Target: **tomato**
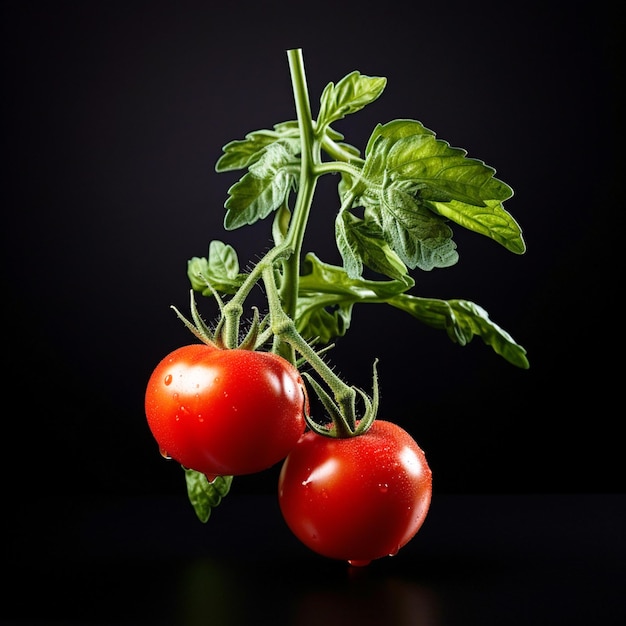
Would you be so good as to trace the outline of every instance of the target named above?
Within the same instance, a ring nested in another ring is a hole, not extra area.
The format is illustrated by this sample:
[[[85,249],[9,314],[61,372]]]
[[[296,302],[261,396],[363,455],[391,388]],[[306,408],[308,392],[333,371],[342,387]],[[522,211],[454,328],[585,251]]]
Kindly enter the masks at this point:
[[[169,354],[157,365],[148,381],[145,397],[145,411],[149,427],[163,455],[174,459],[184,466],[209,476],[250,474],[266,469],[282,460],[305,431],[304,409],[308,410],[308,399],[303,381],[296,367],[280,356],[272,353],[238,349],[224,350],[202,344],[182,346]]]
[[[326,557],[348,561],[354,565],[366,565],[374,559],[395,554],[413,538],[422,525],[429,509],[432,492],[432,474],[423,451],[409,434],[399,426],[388,421],[376,420],[365,434],[347,438],[330,438],[308,430],[282,463],[278,487],[280,508],[285,521],[296,537],[312,550]]]

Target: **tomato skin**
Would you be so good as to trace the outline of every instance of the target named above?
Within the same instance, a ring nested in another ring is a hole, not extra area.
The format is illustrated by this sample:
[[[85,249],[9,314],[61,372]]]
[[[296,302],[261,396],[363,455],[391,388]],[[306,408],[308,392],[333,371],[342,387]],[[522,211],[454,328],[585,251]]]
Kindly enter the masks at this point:
[[[305,387],[297,368],[277,354],[238,349],[224,350],[202,344],[194,344],[179,348],[165,357],[154,370],[147,384],[145,399],[145,411],[149,427],[163,455],[174,459],[187,468],[201,472],[208,476],[250,474],[266,469],[282,460],[304,432],[306,426],[303,412],[308,403]]]
[[[408,433],[396,424],[377,419],[364,435],[340,439],[322,436],[311,431],[306,432],[286,458],[280,471],[278,489],[281,512],[289,528],[309,548],[326,557],[348,561],[355,565],[365,565],[375,559],[395,554],[414,537],[424,521],[429,509],[432,493],[432,474],[422,450]]]

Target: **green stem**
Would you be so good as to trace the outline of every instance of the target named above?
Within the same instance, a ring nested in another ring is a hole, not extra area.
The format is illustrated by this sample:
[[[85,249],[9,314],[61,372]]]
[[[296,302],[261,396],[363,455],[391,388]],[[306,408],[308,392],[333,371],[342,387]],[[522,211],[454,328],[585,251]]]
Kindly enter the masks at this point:
[[[287,51],[301,141],[301,162],[298,191],[288,231],[284,241],[293,251],[292,255],[283,262],[283,277],[280,295],[284,312],[291,318],[295,318],[299,287],[299,281],[302,246],[318,177],[314,173],[316,163],[320,160],[319,149],[315,142],[312,117],[301,48]],[[275,347],[276,351],[293,362],[294,358],[293,349],[279,341]]]
[[[292,252],[288,245],[284,242],[268,251],[266,255],[255,265],[235,294],[222,308],[222,318],[224,322],[224,328],[223,335],[225,344],[228,348],[232,348],[236,346],[238,341],[241,316],[243,312],[243,304],[252,289],[259,280],[266,269],[273,269],[274,264],[280,259],[289,256]]]
[[[348,385],[339,378],[321,357],[299,333],[292,318],[286,314],[282,307],[272,267],[266,266],[263,275],[270,313],[272,333],[279,337],[301,355],[313,368],[331,390],[338,407],[346,428],[342,428],[342,424],[336,423],[337,428],[343,432],[347,430],[354,432],[356,425],[356,401],[357,393],[354,387]]]

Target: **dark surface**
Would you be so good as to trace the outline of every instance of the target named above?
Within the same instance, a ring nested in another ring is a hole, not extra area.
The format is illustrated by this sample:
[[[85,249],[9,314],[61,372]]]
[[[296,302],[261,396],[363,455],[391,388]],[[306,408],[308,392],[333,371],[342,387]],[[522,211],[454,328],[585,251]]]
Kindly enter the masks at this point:
[[[297,542],[282,523],[276,501],[271,496],[227,496],[206,526],[197,521],[187,501],[179,498],[110,499],[78,504],[63,500],[42,502],[41,515],[19,520],[19,534],[3,533],[11,557],[3,560],[4,577],[0,615],[1,623],[53,624],[110,624],[243,625],[256,624],[394,626],[573,626],[584,625],[621,626],[626,618],[626,605],[623,593],[626,584],[625,497],[616,495],[436,496],[425,524],[414,539],[394,557],[375,561],[365,568],[355,568],[316,555]]]

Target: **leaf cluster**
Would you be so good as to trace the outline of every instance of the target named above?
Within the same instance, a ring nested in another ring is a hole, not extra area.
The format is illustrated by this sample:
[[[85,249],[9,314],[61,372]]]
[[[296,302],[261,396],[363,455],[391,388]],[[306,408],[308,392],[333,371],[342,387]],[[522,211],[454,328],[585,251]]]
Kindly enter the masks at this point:
[[[445,330],[450,340],[465,346],[476,335],[498,354],[517,367],[529,367],[525,349],[495,323],[480,306],[465,300],[443,300],[420,297],[410,293],[416,284],[410,273],[415,269],[426,271],[450,267],[459,261],[453,227],[461,227],[486,237],[516,254],[524,253],[525,245],[519,225],[502,204],[514,194],[512,188],[495,176],[495,170],[480,160],[469,158],[463,149],[452,147],[417,120],[401,119],[375,126],[363,152],[351,144],[331,125],[380,98],[387,80],[353,71],[338,82],[328,84],[321,95],[317,120],[309,120],[310,138],[303,120],[281,122],[270,129],[257,130],[225,145],[215,167],[217,172],[245,171],[239,180],[229,188],[225,205],[224,227],[228,232],[274,216],[272,231],[276,244],[290,236],[289,229],[297,211],[302,212],[299,195],[306,195],[309,213],[315,181],[324,174],[338,175],[338,205],[334,223],[336,243],[343,265],[325,264],[314,252],[304,253],[299,264],[294,303],[289,311],[301,335],[325,345],[348,332],[355,303],[385,303],[406,312],[426,325]],[[246,280],[234,248],[218,239],[210,242],[208,257],[193,257],[188,264],[188,275],[193,289],[209,297],[216,292],[234,295]],[[277,281],[285,280],[281,266],[277,266]],[[311,192],[304,194],[306,184]]]

